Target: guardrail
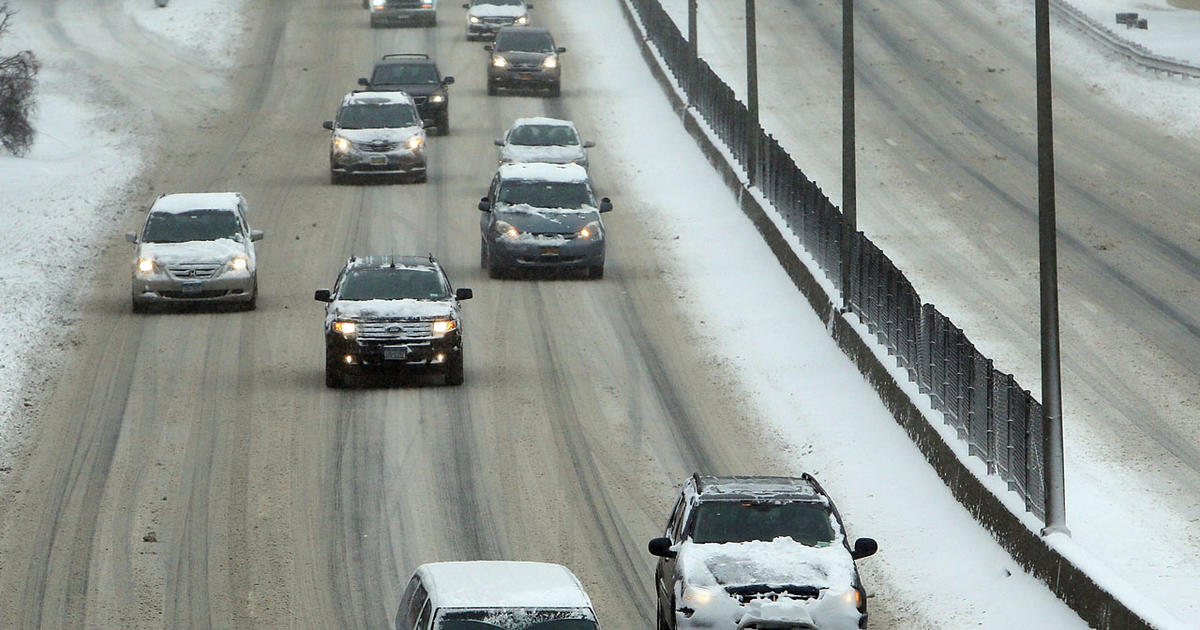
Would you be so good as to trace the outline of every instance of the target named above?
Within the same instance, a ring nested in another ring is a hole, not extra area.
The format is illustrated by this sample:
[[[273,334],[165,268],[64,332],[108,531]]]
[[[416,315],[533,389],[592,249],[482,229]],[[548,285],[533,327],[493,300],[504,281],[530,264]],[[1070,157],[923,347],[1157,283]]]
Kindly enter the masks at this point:
[[[1050,3],[1053,14],[1078,27],[1088,36],[1115,52],[1148,69],[1158,72],[1200,79],[1200,66],[1184,61],[1156,54],[1140,44],[1127,40],[1065,0],[1051,0]]]

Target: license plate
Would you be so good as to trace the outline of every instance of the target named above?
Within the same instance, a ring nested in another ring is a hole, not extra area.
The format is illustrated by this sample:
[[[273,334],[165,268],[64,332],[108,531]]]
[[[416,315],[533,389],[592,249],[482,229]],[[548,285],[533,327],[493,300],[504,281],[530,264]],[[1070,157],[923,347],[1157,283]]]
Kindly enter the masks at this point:
[[[533,77],[531,73],[520,73],[518,76],[519,80],[532,80]]]
[[[374,166],[382,166],[387,165],[388,161],[386,156],[370,156],[370,164]]]
[[[541,248],[540,253],[543,256],[559,256],[559,248],[555,247],[544,247],[546,248]]]
[[[199,281],[189,281],[182,283],[181,290],[183,294],[199,294],[203,289],[203,283]]]
[[[406,360],[408,356],[408,348],[405,346],[385,346],[383,349],[383,356],[384,360]]]

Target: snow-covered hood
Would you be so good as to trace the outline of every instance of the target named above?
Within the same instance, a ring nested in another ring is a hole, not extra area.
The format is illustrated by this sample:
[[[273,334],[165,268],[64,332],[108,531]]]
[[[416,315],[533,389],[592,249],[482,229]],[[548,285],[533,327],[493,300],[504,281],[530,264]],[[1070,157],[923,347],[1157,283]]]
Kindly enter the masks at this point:
[[[355,143],[370,143],[376,140],[381,140],[392,143],[402,143],[407,141],[411,136],[424,134],[420,127],[412,126],[413,127],[394,128],[349,129],[339,127],[335,131],[335,135],[345,138]]]
[[[338,300],[330,304],[327,310],[327,321],[336,319],[369,320],[431,320],[457,317],[458,311],[456,302],[452,300],[439,301],[410,299],[400,300]]]
[[[526,14],[526,7],[521,5],[502,5],[480,4],[471,7],[468,11],[468,16],[483,18],[488,17],[497,17],[516,18]]]
[[[251,252],[247,245],[232,239],[218,239],[210,241],[190,241],[178,243],[156,243],[144,242],[140,244],[138,252],[139,257],[150,258],[163,265],[191,263],[223,263],[236,256],[250,256]]]
[[[509,205],[499,204],[493,209],[497,219],[505,221],[524,232],[570,234],[574,233],[588,223],[600,219],[597,209],[586,207],[578,210],[537,208],[526,204]]]
[[[585,158],[585,151],[582,145],[557,145],[541,146],[506,144],[500,150],[500,157],[502,161],[513,162],[540,162],[561,164],[565,163],[580,162]]]
[[[698,544],[688,541],[681,544],[678,555],[679,571],[689,583],[698,585],[735,586],[759,585],[778,586],[788,585],[805,586],[841,591],[851,588],[854,582],[855,569],[852,558],[839,539],[824,547],[811,547],[795,542],[789,538],[778,538],[770,542],[755,541],[742,543]]]

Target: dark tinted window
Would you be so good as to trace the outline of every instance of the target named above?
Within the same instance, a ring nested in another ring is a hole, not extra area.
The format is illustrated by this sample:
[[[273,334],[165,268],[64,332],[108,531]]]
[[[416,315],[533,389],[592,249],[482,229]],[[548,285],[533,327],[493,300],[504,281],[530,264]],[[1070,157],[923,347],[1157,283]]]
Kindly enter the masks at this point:
[[[529,30],[524,28],[512,28],[501,31],[496,37],[495,51],[511,51],[549,53],[555,51],[554,43],[549,33]]]
[[[418,117],[414,107],[406,103],[391,103],[389,104],[355,104],[342,107],[338,115],[338,127],[348,129],[397,128],[419,126]]]
[[[512,144],[535,146],[575,146],[579,144],[579,137],[573,128],[561,125],[539,125],[529,124],[515,128],[510,135],[509,140]]]
[[[760,541],[770,541],[779,537],[789,537],[799,543],[811,546],[820,546],[834,541],[835,533],[831,521],[831,514],[827,507],[818,503],[803,502],[781,503],[762,503],[727,501],[700,502],[692,511],[691,539],[697,543],[718,543]]]
[[[235,213],[227,210],[199,209],[179,213],[157,212],[151,213],[145,227],[142,240],[146,242],[167,243],[174,243],[192,241],[207,241],[225,238],[241,240],[239,221]]]
[[[492,609],[478,610],[451,610],[441,614],[435,626],[437,630],[599,630],[597,625],[589,610]]]
[[[413,299],[434,300],[445,299],[449,297],[448,287],[443,283],[440,274],[432,268],[399,268],[370,268],[354,269],[347,271],[339,288],[338,298],[346,300],[399,299]]]
[[[436,68],[430,64],[388,64],[378,66],[375,70],[371,80],[373,85],[389,85],[438,84],[440,80]]]
[[[547,208],[579,209],[584,206],[596,207],[594,199],[586,182],[506,181],[501,183],[498,195],[499,202],[510,204],[527,204],[534,207]]]

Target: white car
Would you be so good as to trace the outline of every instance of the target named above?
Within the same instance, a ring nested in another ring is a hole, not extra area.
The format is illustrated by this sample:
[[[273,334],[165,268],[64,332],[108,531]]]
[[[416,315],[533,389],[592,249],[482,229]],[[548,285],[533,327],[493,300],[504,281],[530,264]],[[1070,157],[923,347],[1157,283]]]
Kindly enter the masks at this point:
[[[471,0],[471,2],[462,5],[467,11],[467,40],[474,40],[487,37],[494,37],[498,29],[504,26],[525,26],[530,23],[528,11],[534,7],[523,0]]]
[[[141,313],[154,304],[189,303],[234,303],[248,310],[254,310],[258,291],[254,242],[262,239],[263,232],[249,229],[246,217],[248,204],[239,192],[189,193],[163,195],[155,201],[140,232],[127,232],[126,239],[137,246],[132,267],[132,309]]]
[[[599,630],[592,604],[576,576],[564,566],[550,563],[506,561],[431,562],[418,567],[403,593],[394,623],[395,630],[548,630]]]
[[[556,164],[576,164],[588,168],[588,154],[587,149],[595,146],[595,141],[583,141],[573,121],[542,117],[518,118],[503,137],[496,139],[494,143],[500,148],[499,155],[500,163],[525,163],[536,162]]]

